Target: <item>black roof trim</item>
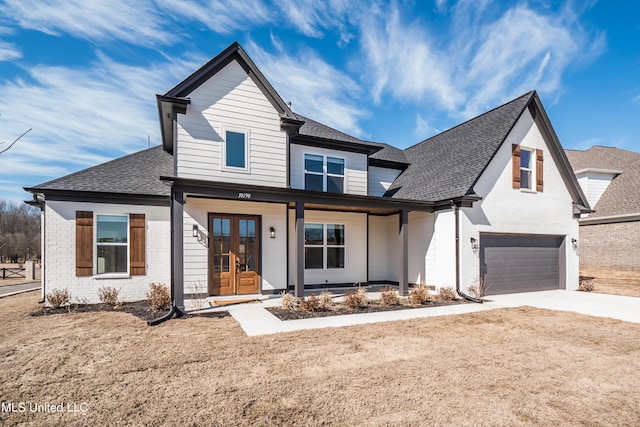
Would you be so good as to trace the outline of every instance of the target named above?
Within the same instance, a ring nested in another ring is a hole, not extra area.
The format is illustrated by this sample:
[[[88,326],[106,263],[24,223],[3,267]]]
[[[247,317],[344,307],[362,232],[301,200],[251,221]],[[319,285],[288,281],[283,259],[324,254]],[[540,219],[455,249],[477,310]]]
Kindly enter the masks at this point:
[[[178,113],[182,114],[186,114],[187,107],[190,103],[190,100],[186,98],[179,98],[162,95],[156,95],[163,147],[164,150],[173,155],[173,134],[174,128],[173,123]]]
[[[253,62],[238,42],[235,41],[218,55],[167,92],[164,96],[175,97],[186,97],[192,92],[227,65],[233,60],[237,60],[245,71],[254,81],[280,114],[292,119],[297,118]]]
[[[251,198],[243,201],[277,202],[285,203],[294,202],[301,202],[319,205],[323,204],[335,206],[346,206],[358,208],[371,208],[406,209],[420,211],[433,212],[435,206],[434,202],[426,201],[395,199],[384,197],[320,192],[298,189],[240,184],[219,182],[173,177],[163,177],[159,179],[174,183],[174,189],[187,193],[230,199],[238,199],[239,193],[251,193]]]
[[[35,187],[24,187],[25,191],[35,194],[44,194],[45,198],[45,202],[50,201],[63,201],[76,202],[99,203],[140,205],[157,206],[169,206],[170,197],[166,196],[142,194],[114,193],[86,191],[60,190],[43,189]]]
[[[339,141],[317,137],[297,134],[291,136],[291,143],[301,145],[345,151],[370,155],[378,151],[382,148],[376,146],[354,142]]]
[[[373,166],[385,168],[401,170],[405,170],[409,165],[408,163],[398,162],[389,160],[373,158],[370,157],[368,160],[369,166]]]

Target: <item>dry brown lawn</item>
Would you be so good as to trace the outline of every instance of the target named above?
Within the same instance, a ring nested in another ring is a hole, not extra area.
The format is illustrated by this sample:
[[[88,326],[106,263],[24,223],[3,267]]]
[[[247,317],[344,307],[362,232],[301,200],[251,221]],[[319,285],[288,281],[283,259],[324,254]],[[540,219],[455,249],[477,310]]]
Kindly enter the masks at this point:
[[[595,287],[595,292],[628,296],[640,297],[640,271],[625,271],[594,269],[582,269],[580,274],[584,276],[594,277],[593,283]]]
[[[637,425],[640,421],[640,324],[530,308],[494,310],[471,314],[253,337],[246,337],[233,318],[173,320],[152,328],[127,313],[77,313],[33,317],[28,314],[38,309],[37,296],[29,293],[0,300],[0,400],[4,403],[87,403],[87,413],[29,413],[0,413],[0,425],[299,425]]]

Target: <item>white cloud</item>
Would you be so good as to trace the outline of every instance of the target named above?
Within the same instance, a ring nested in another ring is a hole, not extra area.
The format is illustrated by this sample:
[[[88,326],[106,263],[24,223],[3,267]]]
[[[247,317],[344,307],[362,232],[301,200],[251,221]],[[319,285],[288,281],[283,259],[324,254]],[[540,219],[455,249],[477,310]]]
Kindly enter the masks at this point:
[[[0,40],[0,61],[9,61],[21,58],[22,54],[20,50],[14,45],[10,43]]]
[[[395,99],[435,103],[447,109],[453,109],[464,99],[451,78],[449,57],[435,48],[424,26],[418,22],[408,22],[401,17],[400,10],[392,5],[389,10],[380,10],[377,14],[372,14],[360,24],[362,46],[367,64],[366,68],[370,73],[368,77],[372,82],[372,95],[378,103],[385,92],[389,92]]]
[[[421,140],[426,138],[437,133],[437,132],[430,124],[426,119],[424,119],[420,113],[416,113],[415,126],[414,131],[414,135]]]
[[[542,93],[552,93],[561,88],[562,75],[570,61],[578,53],[580,37],[551,17],[541,15],[523,6],[519,6],[506,12],[499,20],[486,26],[483,31],[480,44],[469,64],[469,70],[466,76],[470,82],[479,82],[471,86],[474,91],[465,109],[467,115],[473,115],[485,109],[496,100],[514,96],[535,88]]]
[[[603,50],[605,39],[603,34],[590,35],[580,25],[575,12],[568,7],[553,14],[538,12],[523,4],[501,11],[494,2],[462,0],[454,4],[442,0],[436,4],[438,11],[451,11],[451,24],[444,33],[437,33],[424,22],[410,21],[400,7],[395,3],[362,21],[360,26],[362,49],[373,97],[378,103],[387,95],[403,104],[420,102],[438,106],[457,119],[465,119],[535,88],[541,93],[558,97],[562,90],[562,78],[570,63],[592,59],[600,55]]]
[[[372,2],[365,2],[357,0],[331,0],[323,1],[305,0],[301,1],[297,0],[281,0],[275,3],[280,9],[285,18],[301,33],[309,37],[319,38],[323,36],[325,31],[329,29],[338,29],[342,43],[348,43],[354,36],[349,27],[349,23],[350,19],[357,19],[362,14],[367,12],[362,8],[369,8],[373,7]]]
[[[259,47],[253,42],[249,42],[247,46],[250,55],[267,78],[285,101],[292,102],[292,110],[348,133],[362,136],[363,132],[357,121],[369,114],[361,107],[356,100],[361,96],[361,89],[348,75],[334,68],[323,60],[314,52],[309,49],[302,51],[296,56],[291,56],[286,53],[270,54]]]
[[[117,39],[140,45],[152,45],[171,42],[172,34],[164,29],[163,23],[166,22],[159,14],[157,9],[152,2],[133,2],[125,0],[104,0],[98,1],[76,0],[5,0],[4,4],[0,6],[0,13],[11,19],[15,20],[21,27],[35,30],[54,35],[68,33],[75,37],[93,40]]]
[[[146,67],[136,67],[115,62],[100,54],[96,62],[89,67],[80,69],[67,67],[39,66],[25,70],[28,74],[29,80],[0,81],[0,141],[10,141],[29,128],[33,129],[12,148],[2,155],[2,163],[10,166],[0,168],[0,178],[10,178],[18,174],[36,175],[51,178],[116,157],[145,148],[149,134],[154,145],[160,144],[155,97],[156,93],[166,91],[182,78],[190,73],[196,65],[185,59],[174,62],[157,63]]]
[[[228,33],[239,29],[243,30],[257,24],[265,25],[277,21],[277,17],[272,7],[268,7],[262,0],[182,0],[178,1],[172,0],[156,0],[158,6],[167,12],[177,16],[179,20],[185,18],[202,24],[209,29],[218,33]]]

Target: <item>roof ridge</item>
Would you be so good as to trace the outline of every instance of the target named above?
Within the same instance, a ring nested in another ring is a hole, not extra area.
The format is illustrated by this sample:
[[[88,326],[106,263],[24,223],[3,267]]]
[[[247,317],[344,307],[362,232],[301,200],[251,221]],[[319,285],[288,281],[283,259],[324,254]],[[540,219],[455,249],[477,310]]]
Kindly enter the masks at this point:
[[[458,128],[469,123],[470,122],[483,117],[497,110],[507,106],[527,96],[532,96],[536,93],[535,89],[530,91],[507,102],[491,109],[483,113],[471,118],[448,129],[444,131],[430,137],[424,140],[405,148],[405,151],[424,143],[438,136],[445,134]]]

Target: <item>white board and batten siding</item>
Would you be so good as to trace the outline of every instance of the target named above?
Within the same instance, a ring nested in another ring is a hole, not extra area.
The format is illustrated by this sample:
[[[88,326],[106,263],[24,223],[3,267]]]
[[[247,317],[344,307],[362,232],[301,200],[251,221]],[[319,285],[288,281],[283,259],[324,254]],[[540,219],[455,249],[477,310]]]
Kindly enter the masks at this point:
[[[175,152],[177,156],[177,173],[178,177],[234,183],[286,187],[286,133],[280,129],[280,117],[270,102],[243,69],[236,61],[232,61],[215,75],[188,95],[191,101],[184,115],[178,114],[177,144]],[[248,139],[248,149],[245,154],[248,165],[247,170],[231,170],[223,165],[224,141],[226,130],[245,133]]]
[[[383,196],[384,194],[402,171],[397,169],[385,168],[373,166],[370,166],[368,173],[368,195],[373,196]]]
[[[292,188],[299,189],[304,189],[304,158],[305,154],[311,154],[341,158],[345,160],[345,175],[344,182],[346,194],[367,195],[367,156],[363,154],[337,150],[313,147],[296,144],[290,144],[290,184]]]

